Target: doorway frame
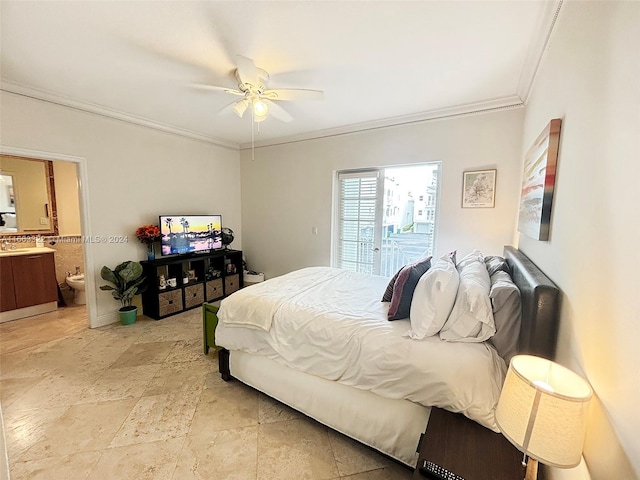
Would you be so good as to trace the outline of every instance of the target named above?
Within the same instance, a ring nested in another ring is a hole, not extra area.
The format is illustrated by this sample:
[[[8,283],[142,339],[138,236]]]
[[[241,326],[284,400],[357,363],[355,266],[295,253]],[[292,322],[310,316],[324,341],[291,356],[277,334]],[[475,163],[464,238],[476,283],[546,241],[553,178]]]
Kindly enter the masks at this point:
[[[97,327],[97,300],[95,288],[95,278],[92,243],[83,240],[91,237],[90,216],[88,188],[88,175],[86,158],[72,155],[28,149],[0,144],[0,153],[8,155],[53,161],[64,161],[76,163],[78,178],[78,192],[80,209],[81,231],[81,238],[83,246],[85,281],[85,292],[87,300],[87,322],[89,328]]]

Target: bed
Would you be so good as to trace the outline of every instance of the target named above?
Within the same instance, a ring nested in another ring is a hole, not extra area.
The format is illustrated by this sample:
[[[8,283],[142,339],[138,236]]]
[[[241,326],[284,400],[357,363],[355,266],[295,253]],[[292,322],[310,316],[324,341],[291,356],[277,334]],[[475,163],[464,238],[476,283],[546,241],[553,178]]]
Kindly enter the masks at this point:
[[[386,321],[389,305],[379,301],[389,279],[318,267],[295,272],[240,291],[222,301],[216,333],[216,344],[222,348],[219,352],[219,367],[223,380],[236,379],[294,408],[324,424],[409,466],[415,466],[418,442],[427,425],[431,407],[438,407],[462,414],[488,428],[497,431],[493,416],[506,370],[506,362],[489,343],[442,342],[437,335],[417,341],[407,337],[408,320]],[[520,293],[520,320],[517,338],[517,352],[553,358],[557,333],[557,309],[558,289],[526,256],[513,247],[505,247],[504,256],[514,282]]]

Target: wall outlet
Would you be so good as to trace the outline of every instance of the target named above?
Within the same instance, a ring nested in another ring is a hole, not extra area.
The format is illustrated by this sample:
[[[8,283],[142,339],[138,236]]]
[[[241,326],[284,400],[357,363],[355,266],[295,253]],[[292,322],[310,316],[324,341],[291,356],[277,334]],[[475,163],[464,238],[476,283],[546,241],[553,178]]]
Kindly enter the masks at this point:
[[[314,235],[318,235],[318,228],[317,226],[313,226],[311,230],[312,230],[312,234]]]
[[[48,225],[48,218],[46,217],[40,217],[40,225]]]

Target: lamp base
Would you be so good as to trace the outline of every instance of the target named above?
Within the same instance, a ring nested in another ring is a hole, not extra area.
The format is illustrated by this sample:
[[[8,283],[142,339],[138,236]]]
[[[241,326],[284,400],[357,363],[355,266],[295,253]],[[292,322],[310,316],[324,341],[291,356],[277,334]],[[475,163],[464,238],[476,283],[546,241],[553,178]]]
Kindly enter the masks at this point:
[[[527,465],[526,469],[525,480],[537,480],[538,466],[538,461],[534,459],[529,457],[527,460]]]

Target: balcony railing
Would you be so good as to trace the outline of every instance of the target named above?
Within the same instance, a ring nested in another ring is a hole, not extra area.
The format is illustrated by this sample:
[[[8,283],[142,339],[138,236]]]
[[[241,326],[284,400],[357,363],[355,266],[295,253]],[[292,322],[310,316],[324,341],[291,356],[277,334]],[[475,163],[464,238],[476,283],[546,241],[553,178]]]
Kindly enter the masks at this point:
[[[379,276],[392,277],[402,266],[415,262],[432,254],[433,250],[433,235],[429,233],[418,234],[409,232],[407,233],[393,234],[389,237],[383,238],[381,246],[380,271]],[[339,267],[349,270],[372,274],[374,273],[375,256],[373,239],[369,238],[354,242],[349,242],[350,248],[346,249],[339,261]]]
[[[380,275],[389,277],[394,275],[401,267],[407,264],[415,262],[432,254],[433,248],[433,239],[431,234],[399,234],[390,238],[384,238],[382,242],[381,261]]]

